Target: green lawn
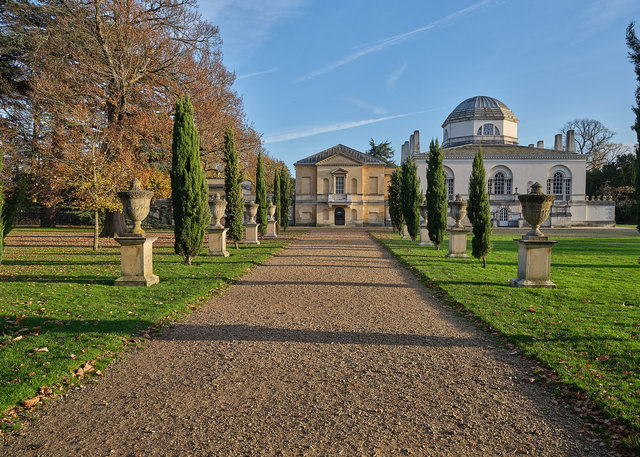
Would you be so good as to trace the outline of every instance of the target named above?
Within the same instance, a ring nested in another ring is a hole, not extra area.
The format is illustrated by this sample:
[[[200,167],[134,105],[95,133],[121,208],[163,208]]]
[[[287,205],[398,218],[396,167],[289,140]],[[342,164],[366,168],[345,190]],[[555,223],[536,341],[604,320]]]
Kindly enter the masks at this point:
[[[0,414],[21,401],[34,397],[41,386],[53,387],[54,391],[65,384],[65,380],[73,380],[72,373],[89,361],[95,370],[103,369],[106,363],[130,344],[133,335],[146,335],[144,330],[178,318],[247,270],[299,236],[302,232],[288,231],[274,240],[265,240],[258,246],[243,246],[238,250],[229,247],[231,256],[227,258],[198,256],[191,266],[184,266],[181,258],[173,254],[171,233],[165,231],[154,247],[154,273],[160,277],[160,284],[148,288],[116,287],[112,283],[120,274],[119,249],[113,240],[100,240],[107,246],[95,252],[90,250],[91,231],[51,231],[16,229],[9,235],[0,271]]]
[[[517,275],[517,246],[511,234],[494,236],[494,249],[487,259],[488,267],[484,271],[480,261],[473,259],[444,259],[447,249],[446,240],[439,252],[432,247],[418,247],[415,242],[399,240],[398,235],[387,232],[376,232],[375,236],[403,262],[446,293],[449,297],[506,337],[528,356],[539,360],[558,373],[559,381],[586,393],[611,418],[616,418],[640,432],[640,264],[640,237],[580,238],[550,237],[560,242],[553,248],[551,278],[558,286],[557,290],[516,289],[508,286],[509,280]],[[471,253],[470,235],[468,249]]]

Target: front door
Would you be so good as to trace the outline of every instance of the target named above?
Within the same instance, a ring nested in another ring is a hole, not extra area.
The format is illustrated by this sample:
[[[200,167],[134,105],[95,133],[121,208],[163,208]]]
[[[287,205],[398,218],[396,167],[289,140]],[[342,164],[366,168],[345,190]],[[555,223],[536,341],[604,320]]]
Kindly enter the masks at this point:
[[[334,214],[335,218],[335,225],[345,225],[345,212],[343,208],[339,207],[338,206],[335,210]]]

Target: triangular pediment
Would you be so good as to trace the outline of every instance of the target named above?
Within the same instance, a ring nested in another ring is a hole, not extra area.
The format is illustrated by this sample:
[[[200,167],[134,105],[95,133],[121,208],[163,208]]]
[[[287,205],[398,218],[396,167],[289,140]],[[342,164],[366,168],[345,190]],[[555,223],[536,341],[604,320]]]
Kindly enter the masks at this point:
[[[339,165],[338,159],[342,160],[341,165],[381,164],[385,165],[385,162],[346,146],[339,144],[301,160],[295,163],[295,165],[309,165],[313,164],[318,165],[324,165],[328,164],[335,165]]]
[[[351,158],[341,153],[337,153],[317,163],[318,166],[341,166],[358,165],[362,165],[363,163],[357,160]]]
[[[348,171],[342,168],[338,168],[333,170],[330,172],[332,175],[343,175],[348,173]]]

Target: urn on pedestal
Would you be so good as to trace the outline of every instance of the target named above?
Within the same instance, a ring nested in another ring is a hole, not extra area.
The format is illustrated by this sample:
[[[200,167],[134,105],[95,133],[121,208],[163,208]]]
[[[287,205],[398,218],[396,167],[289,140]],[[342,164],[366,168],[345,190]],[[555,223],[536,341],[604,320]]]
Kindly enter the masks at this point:
[[[143,190],[139,179],[134,179],[129,190],[116,193],[122,202],[125,215],[133,222],[132,230],[115,238],[115,241],[121,245],[121,277],[115,280],[114,284],[120,286],[150,286],[159,282],[159,278],[153,272],[152,246],[158,237],[147,237],[141,226],[142,221],[147,217],[150,209],[150,202],[154,192]]]
[[[451,210],[451,215],[455,222],[449,230],[449,253],[444,257],[451,258],[468,258],[467,249],[467,235],[470,231],[464,227],[464,226],[461,222],[466,215],[468,202],[462,199],[460,194],[457,194],[455,200],[449,203]]]
[[[532,187],[530,193],[517,196],[521,203],[523,217],[533,228],[519,239],[513,239],[518,245],[518,277],[511,280],[510,285],[514,287],[533,288],[556,288],[555,284],[550,281],[550,261],[551,249],[557,242],[548,239],[539,229],[540,225],[546,221],[550,214],[555,196],[542,193],[542,185],[536,182]]]
[[[277,238],[277,223],[274,217],[276,209],[276,205],[270,203],[268,210],[268,215],[267,228],[266,232],[265,237],[270,238]]]
[[[222,218],[224,217],[227,204],[226,200],[220,197],[219,193],[216,193],[213,199],[209,201],[212,215],[212,225],[209,231],[209,246],[208,255],[213,256],[220,256],[227,257],[230,255],[226,248],[226,234],[228,230],[221,223]]]
[[[434,245],[429,238],[429,234],[427,226],[427,205],[421,205],[419,208],[422,220],[422,222],[420,225],[420,237],[418,245],[421,246],[429,246]]]
[[[259,205],[253,201],[251,201],[246,203],[246,207],[249,219],[246,225],[246,237],[245,244],[255,244],[257,245],[261,243],[258,239],[258,225],[256,222],[256,217]]]

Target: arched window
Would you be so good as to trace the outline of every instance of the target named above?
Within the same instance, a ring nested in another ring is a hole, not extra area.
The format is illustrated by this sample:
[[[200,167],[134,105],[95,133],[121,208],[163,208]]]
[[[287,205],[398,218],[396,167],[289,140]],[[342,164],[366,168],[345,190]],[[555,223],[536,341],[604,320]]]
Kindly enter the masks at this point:
[[[480,127],[479,129],[478,127],[477,135],[482,135],[482,127]]]
[[[500,135],[500,131],[497,126],[494,126],[494,135]]]
[[[555,195],[559,195],[563,194],[563,187],[564,175],[563,173],[558,171],[554,173],[553,177],[552,188],[552,193]]]
[[[477,130],[477,135],[483,135],[487,136],[492,135],[500,135],[500,131],[498,127],[493,124],[488,123],[483,125]]]
[[[505,192],[505,176],[503,172],[497,172],[494,176],[494,193],[497,194],[504,194]]]
[[[550,179],[547,180],[547,193],[550,194],[557,195],[556,200],[569,200],[571,195],[571,178],[567,176],[568,172],[559,170],[554,172]]]
[[[502,222],[508,222],[508,218],[509,212],[508,208],[504,207],[500,209],[499,214],[499,221]]]

